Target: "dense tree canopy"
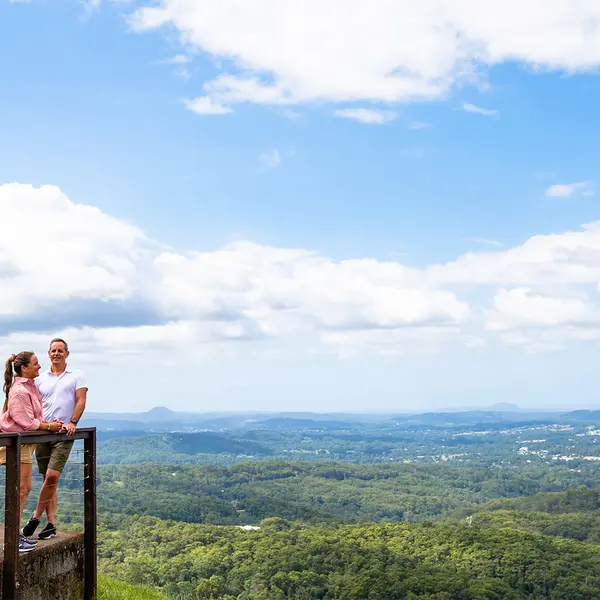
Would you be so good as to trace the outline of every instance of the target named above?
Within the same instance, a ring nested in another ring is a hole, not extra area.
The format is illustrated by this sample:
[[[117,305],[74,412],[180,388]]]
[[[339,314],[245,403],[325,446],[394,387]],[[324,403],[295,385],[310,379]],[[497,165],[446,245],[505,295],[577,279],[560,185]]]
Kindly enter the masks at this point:
[[[364,524],[329,526],[311,526],[275,518],[263,520],[260,531],[244,531],[238,528],[206,526],[166,521],[148,517],[133,517],[126,520],[118,531],[102,531],[101,564],[104,572],[131,582],[163,587],[168,593],[190,598],[254,600],[270,600],[287,598],[357,600],[431,599],[464,600],[514,599],[591,600],[598,597],[600,586],[600,547],[502,528],[435,524]]]

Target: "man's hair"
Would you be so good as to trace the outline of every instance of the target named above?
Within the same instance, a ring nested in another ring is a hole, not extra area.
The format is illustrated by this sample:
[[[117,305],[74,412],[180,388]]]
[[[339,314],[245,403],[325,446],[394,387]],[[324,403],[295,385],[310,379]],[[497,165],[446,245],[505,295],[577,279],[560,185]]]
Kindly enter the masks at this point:
[[[69,351],[68,345],[66,341],[60,338],[56,338],[52,339],[49,345],[49,350],[53,344],[56,343],[61,343],[64,345],[65,349],[66,352],[70,352]]]

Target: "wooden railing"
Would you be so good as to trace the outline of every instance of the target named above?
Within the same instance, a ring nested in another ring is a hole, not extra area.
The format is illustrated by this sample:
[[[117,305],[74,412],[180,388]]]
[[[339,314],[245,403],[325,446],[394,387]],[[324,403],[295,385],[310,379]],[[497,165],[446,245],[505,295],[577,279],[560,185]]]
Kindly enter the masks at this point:
[[[0,433],[0,447],[6,446],[6,475],[5,498],[4,545],[2,600],[16,600],[18,587],[23,587],[17,579],[19,553],[18,549],[20,522],[20,457],[22,444],[41,443],[84,439],[84,600],[95,600],[97,585],[97,548],[96,531],[97,527],[96,504],[96,428],[80,428],[71,436],[61,433],[26,432],[20,433]]]

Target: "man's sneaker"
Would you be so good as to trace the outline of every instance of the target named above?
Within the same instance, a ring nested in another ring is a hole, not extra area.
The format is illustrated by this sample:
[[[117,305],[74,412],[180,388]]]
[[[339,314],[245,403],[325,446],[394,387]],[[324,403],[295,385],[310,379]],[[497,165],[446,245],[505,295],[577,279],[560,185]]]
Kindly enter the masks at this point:
[[[29,552],[35,549],[36,545],[26,538],[20,534],[19,536],[19,540],[18,551],[21,553]]]
[[[21,532],[24,537],[28,538],[32,536],[39,525],[41,521],[33,516],[29,521],[23,528]]]
[[[46,540],[56,536],[57,535],[57,531],[55,525],[51,523],[48,523],[44,529],[38,534],[38,539],[42,540]]]

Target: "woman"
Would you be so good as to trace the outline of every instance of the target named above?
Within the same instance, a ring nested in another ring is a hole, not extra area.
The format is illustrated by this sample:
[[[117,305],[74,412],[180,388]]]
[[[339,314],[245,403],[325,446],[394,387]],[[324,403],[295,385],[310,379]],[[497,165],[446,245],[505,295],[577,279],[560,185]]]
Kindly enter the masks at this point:
[[[12,355],[6,362],[5,367],[3,388],[6,398],[0,421],[0,431],[5,432],[21,432],[39,430],[57,432],[61,430],[63,423],[59,421],[48,422],[43,421],[42,400],[34,382],[39,373],[41,367],[37,358],[33,352],[21,352],[16,355]],[[31,489],[32,475],[32,461],[35,444],[22,444],[21,449],[20,488],[20,517],[22,517],[24,505]],[[35,549],[35,542],[19,534],[19,552],[27,552]],[[6,447],[0,447],[0,464],[6,464]]]

